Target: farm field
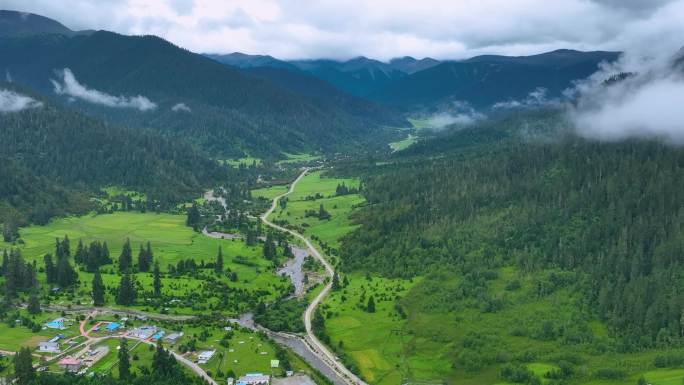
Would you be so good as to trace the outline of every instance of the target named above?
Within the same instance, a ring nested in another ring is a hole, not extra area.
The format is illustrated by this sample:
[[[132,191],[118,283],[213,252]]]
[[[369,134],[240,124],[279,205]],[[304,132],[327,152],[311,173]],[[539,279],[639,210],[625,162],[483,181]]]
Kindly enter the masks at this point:
[[[283,194],[288,190],[288,186],[284,185],[278,185],[274,186],[266,187],[263,188],[251,190],[252,198],[263,198],[271,200],[277,196]]]
[[[350,188],[359,188],[359,181],[355,179],[333,178],[326,178],[321,176],[321,171],[314,171],[304,177],[298,184],[295,190],[288,197],[288,201],[285,209],[279,208],[274,212],[275,220],[286,221],[290,224],[299,227],[308,236],[315,236],[323,242],[334,248],[338,246],[340,237],[354,230],[357,226],[352,223],[349,216],[356,206],[363,204],[366,200],[359,194],[351,194],[339,196],[335,196],[336,186],[343,184]],[[331,214],[331,219],[321,220],[315,217],[306,217],[307,210],[318,212],[321,205]],[[318,193],[320,197],[316,197]]]

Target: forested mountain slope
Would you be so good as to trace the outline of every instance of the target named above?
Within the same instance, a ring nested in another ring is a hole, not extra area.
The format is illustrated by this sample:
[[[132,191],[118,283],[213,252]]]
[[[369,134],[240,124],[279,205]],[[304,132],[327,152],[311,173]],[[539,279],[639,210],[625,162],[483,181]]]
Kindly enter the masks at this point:
[[[215,181],[227,179],[230,172],[199,153],[189,145],[148,132],[119,127],[63,108],[33,94],[34,98],[42,101],[43,105],[17,112],[0,113],[0,154],[6,160],[1,167],[3,184],[0,200],[7,211],[11,206],[21,224],[30,221],[42,223],[52,216],[82,211],[88,207],[76,192],[92,192],[95,188],[110,185],[118,185],[146,193],[148,197],[163,206],[194,197]],[[7,84],[0,84],[1,89],[13,89],[26,95],[27,91]]]
[[[214,153],[226,155],[240,155],[244,149],[255,155],[276,153],[280,151],[300,151],[323,148],[328,149],[354,144],[380,124],[386,123],[381,115],[352,116],[333,105],[302,97],[265,80],[182,49],[154,36],[124,36],[102,30],[86,36],[42,35],[0,39],[0,65],[16,82],[30,85],[42,92],[53,95],[57,91],[64,93],[64,100],[88,113],[131,126],[154,128],[168,135],[190,139]],[[101,93],[94,96],[80,88],[67,86],[64,69],[69,69],[78,85]]]
[[[585,78],[595,72],[602,61],[613,61],[618,57],[618,53],[610,52],[584,52],[565,50],[559,50],[539,55],[517,57],[495,56],[481,56],[462,61],[452,61],[443,63],[415,73],[393,82],[369,95],[371,99],[406,108],[413,107],[427,106],[449,101],[465,101],[477,108],[488,107],[496,103],[524,99],[532,92],[540,88],[545,89],[547,98],[557,97],[576,80]]]
[[[411,277],[437,271],[456,271],[467,278],[451,292],[444,292],[444,298],[474,298],[478,304],[493,303],[505,307],[506,302],[489,291],[485,272],[506,266],[515,268],[521,276],[536,275],[549,270],[572,273],[572,284],[589,305],[588,318],[595,314],[607,323],[612,335],[620,338],[620,350],[682,344],[684,306],[684,205],[684,149],[649,141],[603,143],[584,140],[565,130],[559,114],[547,111],[524,115],[457,132],[449,137],[423,143],[399,156],[392,165],[366,171],[363,192],[370,204],[359,212],[357,219],[362,226],[343,241],[342,256],[344,269],[351,271],[369,271],[388,276]],[[568,285],[557,272],[553,281],[539,282],[538,295],[555,290],[554,285]],[[441,298],[438,293],[431,293],[431,298]],[[560,127],[557,132],[546,127]]]

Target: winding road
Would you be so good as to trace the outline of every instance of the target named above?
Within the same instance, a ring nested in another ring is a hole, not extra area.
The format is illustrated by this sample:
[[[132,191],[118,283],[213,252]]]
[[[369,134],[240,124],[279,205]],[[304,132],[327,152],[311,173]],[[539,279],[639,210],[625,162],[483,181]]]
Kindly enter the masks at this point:
[[[312,256],[321,262],[330,278],[323,289],[311,302],[304,312],[303,316],[306,332],[305,342],[308,348],[345,381],[346,384],[353,385],[368,385],[337,360],[335,356],[314,334],[312,328],[311,321],[316,309],[323,300],[330,292],[332,288],[332,278],[334,274],[334,269],[309,239],[294,230],[288,229],[273,223],[268,218],[276,208],[280,199],[292,193],[298,183],[311,169],[305,168],[297,178],[292,182],[288,191],[274,198],[271,207],[260,218],[265,224],[277,230],[288,233],[304,242]]]

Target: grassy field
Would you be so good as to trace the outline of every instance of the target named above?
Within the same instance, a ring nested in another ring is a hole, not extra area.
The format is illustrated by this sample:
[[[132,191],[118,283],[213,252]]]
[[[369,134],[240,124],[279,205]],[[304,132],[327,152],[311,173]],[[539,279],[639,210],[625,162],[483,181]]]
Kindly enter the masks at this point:
[[[348,187],[358,188],[360,182],[355,179],[323,178],[320,171],[315,171],[305,176],[297,185],[294,192],[288,196],[288,202],[285,209],[277,209],[273,214],[275,220],[285,220],[290,224],[300,227],[306,235],[310,236],[314,235],[332,247],[337,247],[339,243],[339,238],[356,228],[349,218],[354,207],[364,203],[363,197],[358,194],[352,194],[340,196],[335,196],[335,189],[340,184],[344,184]],[[304,216],[307,210],[319,210],[320,205],[324,206],[325,210],[331,214],[331,218],[327,220],[321,220],[317,218]],[[320,193],[321,198],[310,199]]]
[[[39,342],[48,340],[60,334],[64,334],[68,338],[79,335],[78,322],[75,322],[64,330],[50,329],[44,329],[34,333],[28,328],[20,323],[14,322],[17,320],[12,319],[4,323],[0,323],[0,350],[12,351],[16,351],[23,347],[29,347],[34,348],[38,346]],[[61,316],[60,313],[50,312],[45,312],[34,316],[30,315],[23,309],[19,314],[29,318],[34,322],[42,326],[46,323]]]
[[[223,160],[222,163],[230,166],[236,168],[240,166],[240,164],[244,164],[247,166],[251,166],[254,164],[258,165],[257,166],[262,164],[262,159],[254,157],[248,156],[247,157],[243,157],[238,159],[233,159]]]
[[[651,385],[680,385],[684,378],[684,370],[680,368],[660,369],[654,366],[654,358],[660,354],[684,354],[683,349],[653,350],[639,352],[619,353],[601,322],[581,317],[578,304],[579,296],[568,287],[541,298],[531,297],[537,277],[522,277],[512,268],[499,269],[497,277],[489,282],[487,290],[505,298],[506,305],[495,311],[487,310],[483,301],[456,298],[460,281],[457,275],[443,274],[439,280],[432,277],[413,281],[373,277],[370,281],[362,275],[349,274],[350,284],[345,289],[333,293],[325,302],[326,330],[339,354],[350,359],[369,383],[386,385],[402,383],[407,380],[449,384],[506,384],[499,376],[502,365],[511,362],[522,364],[537,375],[543,383],[549,382],[543,375],[557,368],[561,361],[571,362],[574,374],[565,383],[601,385],[634,385],[642,374]],[[622,371],[626,377],[614,380],[600,379],[597,373],[607,368]],[[363,309],[370,294],[375,298],[376,312],[368,313]],[[400,317],[394,306],[398,295],[407,318]],[[547,337],[542,333],[548,323],[555,334]],[[509,283],[519,280],[520,287],[511,291]],[[573,342],[580,334],[592,342]]]
[[[185,225],[185,216],[181,215],[129,212],[116,212],[112,214],[90,215],[57,219],[44,226],[32,226],[19,230],[24,244],[19,246],[25,258],[42,260],[44,254],[54,252],[55,238],[62,238],[68,234],[73,252],[79,239],[86,243],[96,240],[107,242],[112,257],[116,258],[120,253],[125,239],[129,237],[135,256],[141,243],[151,242],[155,256],[163,268],[168,264],[174,264],[182,259],[193,259],[198,262],[202,260],[208,261],[213,260],[220,244],[225,255],[231,256],[238,255],[256,259],[260,254],[259,247],[248,247],[242,242],[209,238],[193,231]],[[0,242],[0,248],[11,248],[11,244]]]
[[[198,265],[214,261],[219,245],[223,250],[225,268],[237,273],[238,280],[234,283],[224,276],[220,280],[230,287],[256,293],[262,300],[269,301],[288,290],[290,284],[286,279],[273,273],[271,262],[263,258],[260,245],[248,246],[241,240],[214,239],[195,232],[185,225],[185,216],[178,215],[129,212],[116,212],[112,214],[92,215],[57,219],[44,226],[33,226],[19,230],[24,244],[18,245],[27,261],[36,260],[39,268],[43,266],[43,254],[54,253],[55,238],[70,237],[72,254],[80,238],[86,245],[95,240],[107,242],[112,259],[116,261],[126,238],[130,238],[135,262],[140,245],[150,240],[155,259],[159,261],[162,272],[166,271],[169,264],[175,264],[182,259],[194,259]],[[195,294],[203,293],[204,281],[203,277],[193,278],[184,276],[175,278],[162,278],[163,292],[166,296],[176,298],[189,298]],[[79,271],[80,284],[71,296],[61,296],[52,303],[62,305],[90,305],[90,287],[93,274]],[[209,312],[212,305],[216,304],[221,293],[207,293],[207,302],[200,305],[200,301],[196,301],[194,308],[189,306],[177,306],[171,311],[180,314]],[[104,266],[101,270],[105,286],[114,289],[118,286],[120,278],[114,266]],[[137,273],[136,278],[144,291],[151,291],[153,286],[151,273]],[[108,292],[106,298],[108,305],[114,305],[114,296]],[[236,263],[233,259],[239,256],[248,263]],[[146,309],[145,302],[140,302],[135,308]],[[13,247],[9,244],[1,243],[0,249]],[[39,280],[44,281],[45,277],[41,271]]]
[[[389,144],[390,148],[394,151],[400,151],[405,149],[409,147],[417,142],[417,137],[414,135],[410,133],[405,139],[395,142],[393,142]]]
[[[280,165],[285,164],[304,163],[322,159],[322,156],[318,155],[310,154],[306,153],[300,154],[295,154],[283,153],[288,159],[281,160],[276,163]]]
[[[251,193],[253,198],[259,198],[261,197],[266,199],[271,200],[277,196],[283,194],[288,190],[288,186],[284,185],[278,185],[252,190]]]

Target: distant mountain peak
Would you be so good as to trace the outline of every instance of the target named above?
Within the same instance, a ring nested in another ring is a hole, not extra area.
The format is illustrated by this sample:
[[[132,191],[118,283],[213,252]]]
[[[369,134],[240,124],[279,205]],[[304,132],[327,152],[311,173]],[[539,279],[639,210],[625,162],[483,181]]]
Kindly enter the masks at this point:
[[[9,10],[0,10],[0,37],[26,36],[40,34],[60,34],[70,36],[77,33],[55,20],[42,16],[25,12]]]

